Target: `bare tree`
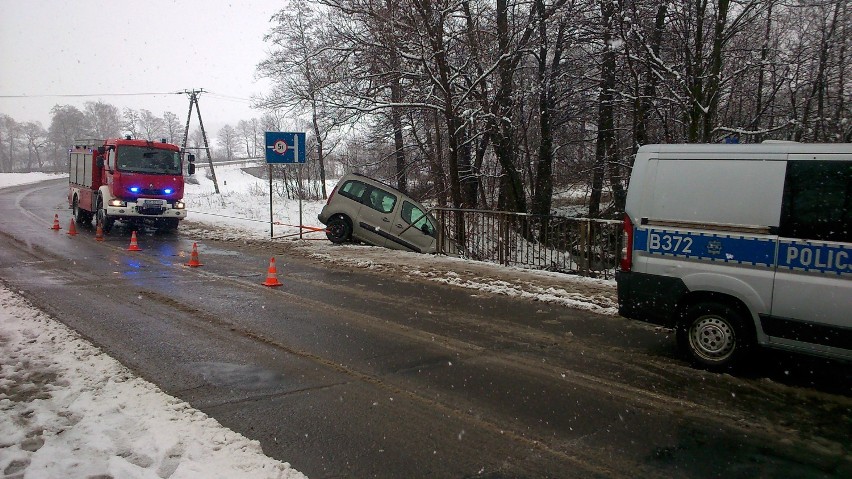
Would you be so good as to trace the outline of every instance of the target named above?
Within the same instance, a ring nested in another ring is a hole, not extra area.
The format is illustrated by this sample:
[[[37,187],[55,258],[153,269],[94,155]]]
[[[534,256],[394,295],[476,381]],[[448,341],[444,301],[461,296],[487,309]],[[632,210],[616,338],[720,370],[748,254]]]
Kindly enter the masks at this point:
[[[239,146],[239,139],[236,130],[227,124],[219,130],[217,137],[218,142],[223,151],[226,160],[233,160],[235,152]]]
[[[338,173],[355,169],[395,183],[399,187],[443,205],[550,213],[559,192],[582,187],[588,194],[588,214],[616,214],[622,208],[631,159],[640,145],[662,142],[760,141],[771,138],[811,141],[852,141],[852,119],[848,54],[852,38],[852,12],[844,0],[796,2],[785,0],[352,0],[290,0],[271,19],[268,56],[258,67],[259,74],[272,80],[273,89],[255,102],[265,110],[261,119],[233,119],[238,129],[220,132],[221,152],[225,157],[262,155],[262,131],[306,130],[312,164],[301,171],[324,186],[327,164]],[[123,129],[138,137],[175,137],[177,116],[124,109],[124,125],[114,106],[92,101],[83,109],[55,106],[46,144],[38,141],[38,130],[7,117],[0,121],[0,170],[66,165],[66,148],[76,139],[117,136]]]
[[[115,106],[99,101],[97,102],[85,102],[84,113],[88,132],[92,137],[102,139],[116,137],[120,136],[121,124],[122,124],[118,110]]]
[[[839,0],[833,3],[818,6],[813,13],[820,15],[815,19],[819,28],[813,33],[819,37],[814,40],[815,54],[811,58],[811,80],[808,89],[805,93],[804,103],[797,119],[794,138],[797,142],[803,140],[806,136],[815,141],[826,141],[826,98],[829,94],[829,76],[832,69],[832,52],[836,49],[835,38],[838,30],[844,28],[839,24],[842,20],[841,14],[846,8],[846,1]],[[844,45],[848,39],[839,41],[839,45]],[[807,34],[802,38],[808,38]]]
[[[129,134],[132,138],[140,138],[140,116],[139,112],[126,106],[122,111],[122,127],[128,135]]]
[[[269,110],[299,111],[309,115],[323,198],[327,197],[325,167],[328,142],[330,137],[358,116],[358,110],[335,104],[332,90],[339,87],[349,73],[346,67],[351,53],[335,45],[341,36],[335,36],[327,29],[329,16],[311,8],[310,3],[304,0],[294,0],[272,18],[275,25],[265,39],[274,46],[269,57],[258,65],[260,75],[275,81],[272,93],[259,101],[259,105]]]
[[[17,154],[18,144],[20,140],[20,133],[21,127],[13,118],[7,115],[0,115],[0,172],[12,172],[14,171]]]
[[[161,139],[165,134],[164,130],[163,119],[153,114],[150,110],[142,109],[139,114],[139,123],[140,131],[144,138],[152,141]]]
[[[26,171],[44,171],[44,165],[42,152],[48,141],[48,131],[42,126],[40,122],[27,122],[21,125],[21,130],[26,141],[27,149],[27,157],[25,167]]]
[[[246,157],[256,157],[261,155],[261,146],[263,143],[262,132],[260,128],[260,122],[257,118],[253,118],[250,120],[240,120],[237,124],[237,132],[240,136],[240,140],[245,149]]]
[[[49,128],[49,136],[52,147],[52,153],[54,169],[58,171],[63,170],[67,167],[68,156],[67,152],[69,147],[73,145],[75,140],[84,138],[86,135],[86,122],[85,115],[80,110],[73,106],[67,105],[61,106],[56,104],[51,111],[52,119]]]
[[[168,111],[163,113],[162,124],[163,132],[170,143],[174,143],[178,142],[182,134],[183,129],[179,117],[174,113]]]

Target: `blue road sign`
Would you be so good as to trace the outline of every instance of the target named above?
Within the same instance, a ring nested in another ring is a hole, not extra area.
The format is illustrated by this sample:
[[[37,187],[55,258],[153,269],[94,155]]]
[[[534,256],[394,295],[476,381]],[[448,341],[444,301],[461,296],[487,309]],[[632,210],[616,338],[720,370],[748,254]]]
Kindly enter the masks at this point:
[[[306,141],[304,132],[265,132],[265,138],[266,162],[270,164],[275,163],[306,163],[305,146]]]

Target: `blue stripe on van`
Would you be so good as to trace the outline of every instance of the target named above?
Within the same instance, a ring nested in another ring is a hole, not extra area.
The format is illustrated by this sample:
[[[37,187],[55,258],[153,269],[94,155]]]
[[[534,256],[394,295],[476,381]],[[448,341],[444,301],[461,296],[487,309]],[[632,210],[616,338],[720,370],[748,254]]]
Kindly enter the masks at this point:
[[[698,232],[688,232],[649,228],[642,236],[643,250],[651,254],[656,255],[680,257],[730,263],[770,267],[774,266],[775,250],[775,241],[758,237],[735,234],[718,234]],[[634,248],[638,249],[638,244],[634,242]]]
[[[778,260],[778,268],[799,271],[815,271],[839,275],[852,274],[852,248],[841,245],[827,245],[813,242],[781,239],[779,243]]]
[[[776,242],[774,238],[767,238],[734,234],[691,232],[650,228],[637,228],[634,232],[634,251],[643,251],[653,255],[678,257],[717,262],[752,265],[773,268],[776,263]],[[790,270],[841,275],[852,274],[852,248],[844,245],[827,245],[813,242],[779,239],[777,252],[778,256],[777,267]]]

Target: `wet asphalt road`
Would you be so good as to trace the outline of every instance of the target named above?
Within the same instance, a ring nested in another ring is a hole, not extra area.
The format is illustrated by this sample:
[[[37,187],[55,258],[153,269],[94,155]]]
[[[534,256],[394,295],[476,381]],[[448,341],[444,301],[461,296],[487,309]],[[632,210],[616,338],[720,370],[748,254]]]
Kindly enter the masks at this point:
[[[847,365],[773,354],[750,375],[738,377],[696,371],[678,359],[669,333],[640,324],[562,307],[313,262],[276,243],[200,241],[201,268],[184,267],[194,239],[183,234],[160,235],[148,230],[139,233],[140,252],[126,252],[131,234],[119,227],[102,243],[94,242],[94,231],[82,227],[75,238],[66,234],[70,217],[63,180],[0,190],[0,279],[145,378],[248,437],[259,440],[266,454],[288,462],[311,478],[770,477],[852,477],[852,376]],[[261,287],[271,255],[275,254],[282,288]],[[48,229],[58,212],[62,231]]]

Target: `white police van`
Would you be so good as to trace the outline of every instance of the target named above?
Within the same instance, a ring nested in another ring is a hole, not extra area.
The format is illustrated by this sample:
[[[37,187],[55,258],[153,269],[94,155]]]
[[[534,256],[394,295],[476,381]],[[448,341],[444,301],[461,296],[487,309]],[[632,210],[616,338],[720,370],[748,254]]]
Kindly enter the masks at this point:
[[[698,365],[715,370],[729,369],[759,346],[804,352],[839,359],[852,359],[852,144],[801,144],[788,141],[747,145],[707,144],[643,145],[637,153],[629,185],[624,217],[625,245],[617,278],[619,311],[622,316],[676,328],[678,342]]]

